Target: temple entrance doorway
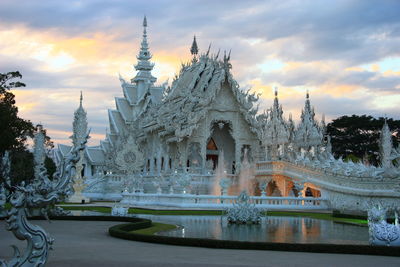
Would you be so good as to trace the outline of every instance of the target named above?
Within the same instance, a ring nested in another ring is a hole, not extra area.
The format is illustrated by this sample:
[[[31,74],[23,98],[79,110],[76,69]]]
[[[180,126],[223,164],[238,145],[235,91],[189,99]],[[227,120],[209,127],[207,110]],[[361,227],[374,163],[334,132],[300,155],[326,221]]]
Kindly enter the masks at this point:
[[[211,161],[212,163],[213,170],[215,170],[217,165],[218,165],[218,149],[213,138],[210,138],[209,143],[208,141],[207,148],[206,161]]]
[[[233,173],[235,169],[235,142],[231,134],[231,126],[229,122],[223,121],[219,121],[217,122],[213,122],[212,129],[212,133],[207,143],[206,152],[206,160],[212,162],[212,166],[214,171],[221,162],[221,154],[223,153],[225,167],[228,174]]]

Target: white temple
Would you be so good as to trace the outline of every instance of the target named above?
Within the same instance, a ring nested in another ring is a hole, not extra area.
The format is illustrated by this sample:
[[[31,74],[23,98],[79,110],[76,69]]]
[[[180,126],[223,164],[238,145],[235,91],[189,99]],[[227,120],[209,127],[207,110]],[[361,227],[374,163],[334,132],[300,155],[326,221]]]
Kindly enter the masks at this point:
[[[116,109],[108,110],[109,126],[105,139],[98,146],[86,148],[80,174],[87,180],[84,194],[92,199],[120,199],[133,205],[149,203],[153,205],[198,206],[203,203],[205,207],[229,202],[211,196],[213,186],[220,186],[215,181],[222,178],[231,180],[225,199],[236,198],[240,191],[243,178],[252,189],[253,200],[260,205],[304,208],[366,210],[371,203],[386,203],[391,207],[400,207],[400,169],[391,163],[400,158],[400,152],[392,148],[389,128],[384,125],[381,142],[382,167],[376,167],[334,159],[331,150],[330,138],[326,134],[325,120],[317,121],[307,93],[299,124],[295,125],[291,116],[285,120],[276,89],[272,107],[264,113],[258,113],[258,95],[242,91],[231,73],[230,53],[220,58],[219,54],[199,53],[195,37],[190,51],[193,57],[189,64],[184,64],[170,86],[156,84],[157,79],[151,72],[154,66],[147,39],[147,20],[143,20],[143,37],[135,68],[138,74],[128,82],[120,77],[123,96],[115,98]],[[74,120],[73,144],[77,145],[78,139],[87,132],[86,114],[82,108],[82,99]],[[71,150],[72,146],[60,145],[55,158],[60,162]],[[246,160],[253,168],[246,177],[242,164]],[[217,177],[215,169],[220,165],[224,167],[223,177]],[[184,195],[185,200],[178,199],[176,195]],[[207,199],[208,203],[199,200]]]

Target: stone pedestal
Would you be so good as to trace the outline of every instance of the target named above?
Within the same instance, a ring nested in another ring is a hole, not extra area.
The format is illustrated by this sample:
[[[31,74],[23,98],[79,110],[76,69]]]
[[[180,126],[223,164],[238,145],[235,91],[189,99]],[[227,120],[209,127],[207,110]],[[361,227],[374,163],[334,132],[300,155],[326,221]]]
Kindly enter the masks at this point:
[[[74,195],[70,196],[68,200],[65,201],[68,203],[83,203],[81,204],[86,203],[84,204],[90,203],[90,198],[87,197],[81,194],[77,194],[75,193]]]

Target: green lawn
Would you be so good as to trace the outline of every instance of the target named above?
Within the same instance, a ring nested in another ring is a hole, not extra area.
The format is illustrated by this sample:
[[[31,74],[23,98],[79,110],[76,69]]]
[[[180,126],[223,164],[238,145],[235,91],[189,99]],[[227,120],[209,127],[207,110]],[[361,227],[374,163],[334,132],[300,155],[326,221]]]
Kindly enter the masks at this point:
[[[301,217],[305,217],[317,219],[329,220],[341,223],[348,223],[366,226],[368,224],[367,220],[361,219],[347,218],[335,217],[329,213],[298,212],[276,211],[268,211],[266,215],[273,216],[280,216]],[[140,214],[163,215],[222,215],[224,211],[210,210],[153,210],[147,209],[129,208],[129,214]],[[66,210],[72,210],[93,211],[105,213],[111,213],[111,207],[104,207],[82,206],[73,205],[71,206],[62,206]]]
[[[131,231],[132,233],[148,235],[152,235],[158,232],[172,230],[177,228],[177,226],[176,225],[166,224],[156,222],[152,222],[152,226],[151,227],[137,230]]]

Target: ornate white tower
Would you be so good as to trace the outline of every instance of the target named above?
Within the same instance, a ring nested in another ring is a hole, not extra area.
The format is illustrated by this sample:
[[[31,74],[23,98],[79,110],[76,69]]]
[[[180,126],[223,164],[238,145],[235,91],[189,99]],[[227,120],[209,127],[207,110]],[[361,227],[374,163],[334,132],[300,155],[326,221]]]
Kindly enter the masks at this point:
[[[37,128],[37,132],[35,133],[34,140],[33,156],[34,158],[34,179],[36,183],[40,183],[40,177],[41,179],[40,173],[44,170],[45,152],[44,148],[45,138],[42,125],[38,125]]]
[[[80,100],[80,104],[78,108],[74,113],[73,130],[73,134],[70,138],[72,139],[73,146],[76,147],[78,146],[85,140],[88,129],[87,116],[87,114],[83,107],[82,103],[83,99],[82,92],[81,90]]]
[[[381,164],[383,168],[388,168],[392,167],[391,156],[392,149],[392,145],[391,132],[387,123],[386,119],[385,118],[385,122],[382,128],[380,136],[380,144],[379,142],[380,148],[380,156]]]
[[[81,90],[80,99],[80,103],[78,109],[74,113],[73,129],[73,133],[71,137],[73,143],[73,147],[77,147],[81,145],[85,141],[88,131],[87,114],[83,107],[82,103],[83,99],[82,91]],[[73,183],[74,194],[69,198],[68,202],[79,203],[85,203],[90,202],[90,199],[82,195],[82,192],[85,187],[85,177],[81,175],[84,170],[84,150],[80,150],[80,159],[75,166],[76,172]]]
[[[264,144],[267,150],[267,157],[273,160],[277,160],[280,155],[285,153],[283,152],[284,147],[289,141],[290,134],[286,123],[282,116],[283,114],[282,106],[279,103],[278,96],[278,92],[275,88],[275,95],[273,107],[269,110],[269,119],[266,124],[264,134]]]
[[[145,15],[143,22],[143,36],[141,44],[141,48],[137,57],[138,62],[135,66],[135,68],[138,72],[136,76],[131,80],[132,83],[136,83],[137,87],[137,100],[141,99],[144,95],[156,81],[157,79],[156,77],[152,76],[151,72],[154,66],[154,64],[150,62],[152,56],[149,50],[149,46],[147,40],[147,20]]]
[[[314,108],[311,107],[309,96],[309,94],[307,91],[305,105],[301,115],[301,121],[297,128],[295,135],[295,143],[298,148],[302,148],[308,151],[312,147],[316,148],[322,144],[323,138],[323,132],[322,128],[318,124],[318,123],[315,119],[315,115]]]

